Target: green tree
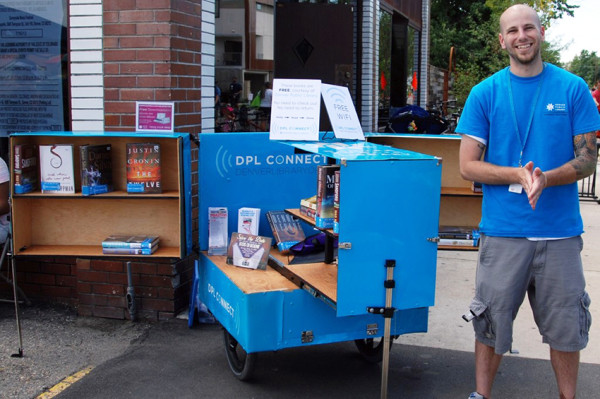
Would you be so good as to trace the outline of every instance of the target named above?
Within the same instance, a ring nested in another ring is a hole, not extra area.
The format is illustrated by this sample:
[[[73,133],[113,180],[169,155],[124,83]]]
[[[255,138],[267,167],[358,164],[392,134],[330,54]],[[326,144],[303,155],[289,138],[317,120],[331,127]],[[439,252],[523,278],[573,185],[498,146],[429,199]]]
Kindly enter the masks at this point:
[[[505,9],[516,3],[527,3],[536,9],[544,26],[549,26],[552,20],[573,15],[573,10],[578,7],[568,4],[568,0],[533,0],[525,1],[503,0],[432,0],[431,11],[431,40],[430,63],[441,68],[454,70],[454,82],[453,93],[459,104],[463,104],[471,88],[480,81],[509,64],[508,57],[499,44],[498,37],[500,16]],[[559,50],[552,44],[547,42],[542,45],[542,56],[544,60],[561,66]],[[450,51],[454,49],[453,65],[450,67]]]
[[[587,82],[590,87],[593,86],[600,77],[600,57],[594,52],[590,52],[586,50],[582,50],[580,54],[574,57],[571,63],[566,67],[569,71],[582,78]]]

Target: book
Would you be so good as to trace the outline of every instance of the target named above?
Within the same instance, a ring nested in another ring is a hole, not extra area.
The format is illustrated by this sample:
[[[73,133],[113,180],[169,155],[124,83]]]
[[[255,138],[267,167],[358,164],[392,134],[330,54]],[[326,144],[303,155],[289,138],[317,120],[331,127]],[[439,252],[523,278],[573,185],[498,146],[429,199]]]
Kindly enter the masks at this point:
[[[227,263],[237,266],[253,269],[266,270],[272,239],[267,237],[245,234],[234,232],[231,237],[230,243],[227,252]]]
[[[315,225],[320,228],[332,228],[334,219],[333,200],[334,202],[334,177],[335,171],[340,169],[340,165],[318,165],[317,170],[317,205],[315,221]]]
[[[299,209],[299,212],[304,215],[310,218],[314,219],[316,216],[316,210],[307,207],[303,205],[301,205]]]
[[[459,226],[440,226],[438,233],[439,238],[464,239],[472,239],[480,236],[478,230],[471,227]]]
[[[156,247],[148,248],[102,248],[102,254],[109,254],[132,255],[151,255],[157,250],[158,246],[154,246]]]
[[[254,235],[258,235],[259,224],[260,216],[260,208],[250,208],[244,207],[239,209],[238,210],[238,232],[241,233]]]
[[[14,146],[14,192],[17,194],[24,194],[36,190],[38,186],[38,151],[37,146],[30,144],[18,144]]]
[[[440,238],[438,244],[440,246],[471,246],[475,247],[478,246],[479,240],[479,238],[467,239],[460,239],[444,238]]]
[[[208,255],[226,255],[228,247],[228,209],[225,207],[208,207],[208,226],[209,230],[208,245]]]
[[[482,193],[482,183],[473,181],[471,185],[471,188],[473,192],[478,193]]]
[[[40,174],[40,182],[41,192],[47,194],[56,194],[75,193],[74,161],[73,154],[73,144],[56,144],[54,145],[39,145],[39,152]]]
[[[334,211],[333,232],[339,235],[339,220],[340,198],[340,179],[341,171],[337,169],[334,174]]]
[[[113,190],[112,177],[112,165],[111,144],[102,144],[98,145],[84,145],[80,146],[81,189],[82,195],[86,196],[99,194],[109,192]]]
[[[147,249],[149,249],[158,247],[159,240],[159,236],[147,235],[126,235],[116,234],[108,236],[102,243],[102,247],[105,248]]]
[[[278,250],[285,255],[293,245],[305,239],[305,235],[299,220],[288,213],[284,211],[267,211],[266,216],[267,220],[271,228]]]
[[[127,182],[127,193],[134,193],[143,194],[150,193],[162,193],[161,178],[161,169],[160,144],[156,143],[126,143],[126,156],[127,164],[126,168]]]

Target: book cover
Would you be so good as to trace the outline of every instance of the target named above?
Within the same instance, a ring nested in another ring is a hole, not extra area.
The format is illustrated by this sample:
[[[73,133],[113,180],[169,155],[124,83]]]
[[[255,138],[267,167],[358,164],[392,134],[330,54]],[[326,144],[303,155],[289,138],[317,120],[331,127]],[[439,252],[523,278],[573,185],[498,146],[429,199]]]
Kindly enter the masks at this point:
[[[473,192],[478,193],[482,193],[482,183],[473,181],[472,183],[471,181],[471,188]]]
[[[253,269],[266,270],[267,263],[272,241],[270,237],[251,235],[234,232],[231,237],[230,243],[227,252],[227,263],[237,266]]]
[[[141,249],[149,249],[158,247],[159,240],[159,236],[147,235],[128,235],[114,234],[116,235],[111,235],[105,239],[102,243],[102,248],[118,248]]]
[[[102,144],[100,145],[84,145],[80,146],[80,159],[82,196],[93,195],[109,192],[113,190],[112,177],[112,163],[111,144]]]
[[[238,232],[245,234],[258,235],[260,215],[260,208],[251,208],[243,207],[238,210]]]
[[[225,207],[209,207],[208,210],[209,229],[208,246],[208,255],[226,255],[228,246],[228,209]]]
[[[105,254],[131,255],[151,255],[157,250],[158,246],[150,248],[104,248],[103,246],[102,253]]]
[[[333,232],[339,235],[339,220],[340,198],[340,179],[341,171],[337,169],[334,174],[334,211]]]
[[[290,214],[284,211],[267,211],[266,217],[272,230],[277,247],[281,253],[287,253],[292,246],[305,239],[305,235],[299,220],[295,218]]]
[[[14,146],[14,190],[16,194],[24,194],[36,190],[38,186],[38,155],[37,146],[30,144],[18,144]]]
[[[40,185],[42,193],[53,194],[62,194],[75,193],[74,161],[72,144],[57,144],[55,145],[39,145],[39,152],[40,174]]]
[[[127,193],[139,193],[143,194],[150,193],[162,193],[161,180],[161,169],[160,144],[156,143],[126,143],[126,155],[127,165],[126,169],[127,179]]]
[[[319,165],[317,171],[317,205],[315,221],[315,225],[320,228],[333,228],[334,212],[333,206],[334,200],[334,177],[335,171],[340,169],[340,165]]]

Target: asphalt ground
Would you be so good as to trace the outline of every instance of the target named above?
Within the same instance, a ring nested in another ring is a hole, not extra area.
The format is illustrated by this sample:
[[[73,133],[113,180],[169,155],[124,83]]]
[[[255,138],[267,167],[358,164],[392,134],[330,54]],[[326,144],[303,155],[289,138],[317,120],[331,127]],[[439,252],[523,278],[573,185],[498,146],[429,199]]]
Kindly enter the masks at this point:
[[[61,399],[84,398],[377,398],[381,392],[381,364],[365,363],[352,342],[294,348],[259,354],[254,379],[248,382],[237,381],[227,363],[222,329],[218,324],[197,325],[190,329],[185,319],[175,319],[153,324],[146,323],[77,317],[69,308],[41,306],[22,306],[21,322],[24,354],[22,358],[11,357],[19,348],[13,305],[0,303],[0,398],[22,399],[55,397]],[[436,303],[430,310],[429,332],[404,335],[396,340],[391,350],[387,389],[388,398],[466,398],[474,386],[473,343],[472,327],[461,319],[472,297],[477,253],[466,251],[438,251]],[[494,386],[494,398],[554,398],[558,396],[546,344],[542,344],[526,300],[516,320],[514,347],[519,353],[505,355]],[[588,290],[592,299],[591,309],[593,321],[588,348],[582,351],[578,387],[578,398],[600,398],[600,304],[600,252],[596,243],[600,241],[600,205],[591,201],[580,201],[585,226],[583,258]]]

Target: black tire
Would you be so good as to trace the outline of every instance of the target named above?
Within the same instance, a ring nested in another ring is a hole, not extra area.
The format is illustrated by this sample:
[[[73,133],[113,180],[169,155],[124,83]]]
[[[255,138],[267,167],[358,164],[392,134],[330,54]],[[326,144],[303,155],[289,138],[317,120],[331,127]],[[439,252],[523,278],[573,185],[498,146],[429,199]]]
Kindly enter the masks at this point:
[[[355,344],[359,352],[363,359],[370,363],[378,363],[382,361],[383,357],[384,340],[383,336],[378,338],[374,338],[358,339],[354,341]],[[390,351],[392,346],[394,337],[390,337],[390,343],[389,341]]]
[[[254,371],[257,354],[255,353],[246,353],[244,349],[239,345],[237,341],[228,331],[224,329],[224,341],[227,360],[230,368],[235,377],[241,381],[245,381],[251,378]]]

